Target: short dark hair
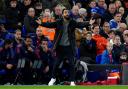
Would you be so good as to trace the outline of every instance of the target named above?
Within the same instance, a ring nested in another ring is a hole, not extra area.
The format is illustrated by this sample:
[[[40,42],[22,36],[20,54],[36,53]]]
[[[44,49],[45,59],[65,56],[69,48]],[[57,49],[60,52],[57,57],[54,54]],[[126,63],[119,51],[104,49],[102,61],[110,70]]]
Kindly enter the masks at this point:
[[[18,29],[14,32],[16,33],[17,32],[22,32],[20,31],[22,30]]]
[[[65,10],[69,10],[66,8],[65,7],[62,11],[62,15],[63,14]]]

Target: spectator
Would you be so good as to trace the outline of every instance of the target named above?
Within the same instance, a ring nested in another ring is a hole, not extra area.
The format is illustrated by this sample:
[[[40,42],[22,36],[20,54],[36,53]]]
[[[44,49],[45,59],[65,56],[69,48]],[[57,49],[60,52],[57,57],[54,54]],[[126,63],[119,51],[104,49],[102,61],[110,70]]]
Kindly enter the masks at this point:
[[[32,2],[32,0],[22,0],[24,1],[20,4],[19,4],[18,8],[20,12],[20,13],[19,15],[21,19],[19,20],[23,23],[24,22],[23,19],[27,14],[29,8],[32,7],[33,7]]]
[[[127,12],[126,12],[124,7],[120,7],[119,10],[120,14],[121,12],[122,17],[121,21],[125,23],[126,23],[126,19],[125,19],[127,16],[128,15]]]
[[[116,0],[115,3],[116,8],[119,9],[122,5],[121,1],[120,0]]]
[[[109,38],[108,34],[110,30],[110,26],[108,22],[104,22],[103,27],[100,31],[100,35],[106,38],[107,40]]]
[[[55,17],[55,19],[59,19],[62,18],[62,6],[58,5],[54,8],[54,13],[53,17]]]
[[[106,39],[99,34],[100,29],[99,26],[100,25],[95,24],[92,29],[93,31],[93,36],[92,37],[94,41],[96,41],[97,55],[104,53],[103,52],[106,48],[107,43],[107,39]]]
[[[80,8],[79,11],[79,15],[84,19],[82,20],[86,21],[90,18],[87,17],[87,10],[83,8]]]
[[[41,12],[42,12],[43,6],[42,8],[42,3],[38,2],[35,4],[35,14],[38,18],[39,17]]]
[[[48,39],[46,38],[42,38],[41,41],[41,43],[39,47],[38,48],[39,52],[38,50],[39,60],[41,60],[43,65],[40,71],[41,73],[40,72],[41,76],[42,80],[41,78],[42,81],[40,81],[44,83],[44,84],[49,82],[47,81],[49,81],[53,66],[54,62],[54,57],[53,59],[52,53],[48,47]]]
[[[121,42],[120,37],[117,35],[114,40],[113,50],[114,56],[113,54],[113,59],[116,64],[119,64],[120,62],[120,53],[125,51],[124,46]]]
[[[107,48],[106,49],[103,53],[101,59],[101,64],[113,64],[114,62],[113,57],[113,53],[112,48],[113,50],[113,43],[112,45],[109,41],[107,44]]]
[[[37,25],[35,21],[36,20],[35,13],[35,9],[33,8],[29,8],[28,10],[28,14],[25,16],[24,20],[24,24],[26,31],[26,33],[35,33],[36,31]]]
[[[114,44],[114,40],[116,35],[116,32],[112,30],[110,30],[108,34],[109,38],[108,39],[111,44]]]
[[[103,17],[105,21],[109,22],[110,20],[114,18],[114,14],[116,13],[116,7],[114,3],[110,3],[107,11],[105,12]]]
[[[121,13],[118,13],[118,12],[114,15],[114,19],[113,19],[109,21],[111,31],[112,30],[118,30],[119,28],[119,24],[121,23],[121,19],[122,17]]]
[[[86,61],[87,63],[91,64],[95,64],[96,62],[95,63],[96,53],[96,43],[92,38],[92,33],[90,32],[85,33],[83,35],[83,39],[81,40],[80,47],[80,58],[85,58]],[[88,58],[90,58],[90,60],[86,60]]]
[[[125,30],[123,33],[124,40],[125,42],[124,41],[125,48],[125,52],[128,53],[128,30]]]
[[[6,19],[7,23],[6,27],[9,32],[14,33],[17,28],[18,28],[19,16],[18,17],[19,13],[18,15],[19,12],[17,8],[17,0],[11,0],[10,2],[10,6],[6,11]]]
[[[31,67],[32,69],[32,64],[36,58],[35,52],[34,51],[35,49],[33,45],[32,44],[32,40],[30,36],[27,36],[25,40],[25,44],[22,45],[21,52],[22,58],[26,59],[25,60],[25,63],[23,69],[21,71],[23,78],[23,82],[26,84],[32,84],[33,82],[32,74],[33,76],[32,72]]]
[[[0,65],[1,65],[3,69],[5,69],[7,73],[6,73],[4,81],[6,82],[4,83],[11,83],[11,85],[14,81],[15,77],[14,71],[16,67],[16,64],[14,51],[12,47],[13,47],[12,43],[13,45],[13,41],[8,39],[6,40],[5,40],[4,44],[3,49],[0,53]]]
[[[91,9],[91,13],[93,14],[97,13],[98,14],[102,17],[105,11],[104,4],[105,6],[105,0],[98,0],[98,6],[94,8]]]
[[[78,17],[79,19],[79,8],[76,4],[76,6],[73,6],[71,12],[71,19],[72,17],[75,21]]]

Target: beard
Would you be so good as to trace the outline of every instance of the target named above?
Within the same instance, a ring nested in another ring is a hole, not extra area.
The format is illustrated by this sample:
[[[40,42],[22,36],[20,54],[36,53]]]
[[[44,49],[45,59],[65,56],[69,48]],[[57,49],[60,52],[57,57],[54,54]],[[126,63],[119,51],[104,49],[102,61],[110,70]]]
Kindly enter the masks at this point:
[[[69,20],[70,20],[70,17],[68,16],[64,16],[64,19]]]

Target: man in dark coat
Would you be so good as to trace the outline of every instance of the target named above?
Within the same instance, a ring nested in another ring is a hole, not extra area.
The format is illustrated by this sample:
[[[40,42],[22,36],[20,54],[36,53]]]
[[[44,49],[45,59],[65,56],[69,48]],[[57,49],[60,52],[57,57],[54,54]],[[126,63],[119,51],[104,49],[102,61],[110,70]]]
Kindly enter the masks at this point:
[[[90,20],[90,23],[80,23],[80,22],[78,23],[69,17],[69,10],[65,9],[62,12],[62,16],[63,18],[59,20],[55,21],[57,22],[47,23],[41,23],[41,20],[36,20],[37,23],[43,25],[41,26],[52,28],[56,28],[55,40],[54,42],[53,51],[55,48],[56,52],[56,53],[58,57],[58,58],[54,65],[53,69],[52,78],[48,85],[50,86],[54,84],[56,80],[55,77],[56,69],[64,58],[67,58],[69,60],[70,68],[70,78],[71,84],[69,85],[73,86],[75,85],[74,80],[75,75],[74,64],[74,59],[76,58],[74,58],[76,54],[76,50],[75,37],[75,31],[74,33],[76,26],[77,28],[82,27],[84,27],[89,25],[95,22],[95,20]]]

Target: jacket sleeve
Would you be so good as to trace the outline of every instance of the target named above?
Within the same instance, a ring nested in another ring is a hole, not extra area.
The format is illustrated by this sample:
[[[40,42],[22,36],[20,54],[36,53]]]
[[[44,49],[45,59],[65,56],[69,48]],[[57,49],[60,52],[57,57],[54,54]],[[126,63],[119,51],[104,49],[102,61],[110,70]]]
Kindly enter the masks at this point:
[[[88,23],[90,22],[84,21],[86,22],[77,22],[76,27],[79,28],[83,28],[89,26],[90,26],[92,25]]]
[[[42,22],[41,26],[49,28],[56,28],[57,26],[57,22]]]

